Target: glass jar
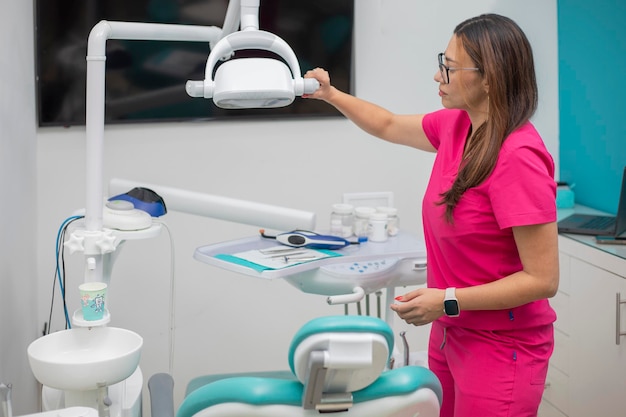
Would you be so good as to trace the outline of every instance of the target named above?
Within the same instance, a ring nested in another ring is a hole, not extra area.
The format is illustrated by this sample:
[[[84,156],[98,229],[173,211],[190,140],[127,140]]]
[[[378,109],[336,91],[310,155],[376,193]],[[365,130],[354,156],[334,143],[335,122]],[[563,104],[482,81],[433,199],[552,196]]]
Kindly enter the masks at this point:
[[[351,204],[337,203],[332,205],[332,211],[330,220],[331,228],[331,234],[346,238],[353,236],[354,213],[354,209]],[[340,233],[337,229],[338,221],[340,221],[341,225]]]
[[[387,216],[387,232],[389,236],[396,236],[399,232],[399,226],[398,209],[391,207],[381,206],[376,208],[376,212],[385,213]]]
[[[354,232],[355,236],[360,238],[363,237],[368,237],[369,222],[369,218],[372,213],[376,212],[376,209],[372,207],[366,207],[355,207]]]

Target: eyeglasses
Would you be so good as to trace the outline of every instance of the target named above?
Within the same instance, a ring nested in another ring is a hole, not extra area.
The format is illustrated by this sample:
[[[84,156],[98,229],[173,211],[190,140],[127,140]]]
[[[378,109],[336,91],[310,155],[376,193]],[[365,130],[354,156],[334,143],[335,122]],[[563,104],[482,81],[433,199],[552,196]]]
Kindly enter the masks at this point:
[[[450,67],[444,64],[443,62],[445,55],[444,53],[438,53],[438,62],[440,73],[445,84],[449,84],[450,81],[449,76],[449,71],[465,70],[478,71],[481,69],[474,67]]]

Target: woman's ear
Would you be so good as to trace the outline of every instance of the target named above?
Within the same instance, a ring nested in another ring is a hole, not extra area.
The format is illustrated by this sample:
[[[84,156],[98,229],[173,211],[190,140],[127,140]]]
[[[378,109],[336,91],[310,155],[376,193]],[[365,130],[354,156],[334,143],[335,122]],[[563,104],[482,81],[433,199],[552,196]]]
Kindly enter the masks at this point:
[[[489,85],[486,79],[484,78],[483,77],[482,85],[484,90],[487,95],[489,95]]]

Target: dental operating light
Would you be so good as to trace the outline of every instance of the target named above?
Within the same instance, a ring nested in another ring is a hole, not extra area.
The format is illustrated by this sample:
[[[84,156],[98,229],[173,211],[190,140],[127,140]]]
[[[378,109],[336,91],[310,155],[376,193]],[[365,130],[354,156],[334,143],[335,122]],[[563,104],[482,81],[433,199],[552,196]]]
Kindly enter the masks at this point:
[[[256,1],[257,7],[247,6],[250,0],[242,0],[241,9],[241,31],[232,33],[222,38],[210,52],[205,69],[205,79],[201,81],[187,81],[186,90],[191,97],[212,98],[216,106],[227,109],[262,108],[274,108],[287,106],[293,102],[296,96],[312,93],[320,86],[316,79],[304,79],[300,74],[300,67],[295,53],[283,39],[271,33],[258,29],[258,16],[251,16],[255,11],[258,15],[258,1]],[[218,67],[213,77],[214,70],[219,61],[229,59],[236,51],[246,49],[263,50],[275,53],[284,60],[288,65],[277,59],[271,58],[241,58],[228,60]]]

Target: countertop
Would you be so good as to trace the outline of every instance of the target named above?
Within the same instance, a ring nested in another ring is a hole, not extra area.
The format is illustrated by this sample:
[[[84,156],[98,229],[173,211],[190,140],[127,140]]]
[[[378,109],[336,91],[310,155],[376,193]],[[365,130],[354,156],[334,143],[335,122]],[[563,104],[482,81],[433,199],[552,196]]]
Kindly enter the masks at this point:
[[[579,242],[604,252],[621,258],[626,260],[626,245],[604,244],[597,244],[594,236],[583,235],[567,233],[563,233],[560,235]],[[602,214],[606,215],[607,213],[581,205],[575,205],[574,208],[566,209],[558,209],[558,220],[563,219],[575,213]]]

